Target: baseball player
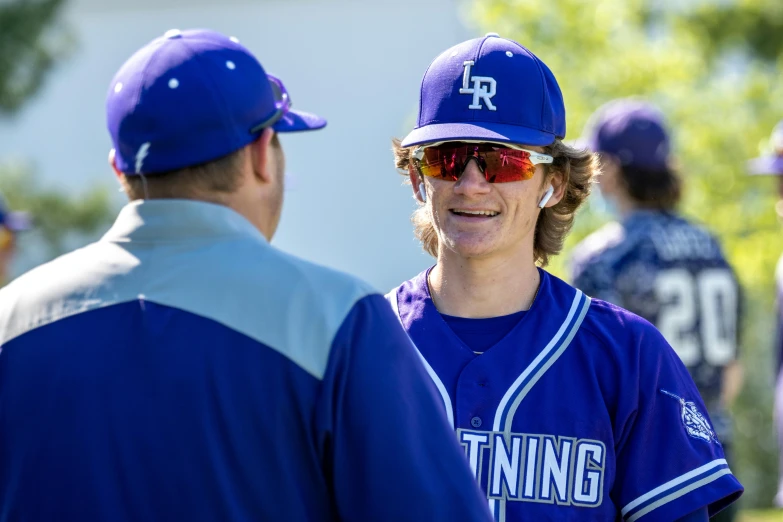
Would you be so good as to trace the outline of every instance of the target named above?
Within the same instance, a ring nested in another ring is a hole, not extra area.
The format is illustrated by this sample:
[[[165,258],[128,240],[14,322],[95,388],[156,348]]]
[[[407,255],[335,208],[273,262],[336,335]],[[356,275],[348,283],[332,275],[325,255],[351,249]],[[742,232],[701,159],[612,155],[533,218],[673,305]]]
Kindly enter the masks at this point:
[[[611,101],[596,112],[587,126],[585,143],[601,156],[602,174],[599,186],[602,196],[619,213],[620,221],[611,223],[586,238],[573,250],[572,283],[587,295],[608,301],[635,313],[653,323],[664,336],[689,371],[701,395],[725,454],[729,457],[733,440],[729,410],[741,387],[741,368],[737,359],[740,289],[737,279],[715,237],[702,227],[679,216],[675,210],[681,195],[682,180],[672,166],[669,133],[661,112],[649,103],[634,98]],[[720,521],[733,521],[735,509],[733,505],[714,518]]]
[[[775,404],[774,416],[777,430],[780,453],[779,468],[779,478],[777,494],[775,498],[775,503],[778,507],[783,508],[783,255],[778,262],[776,273],[778,318],[777,353]],[[780,121],[774,129],[770,139],[770,151],[766,154],[752,160],[748,164],[749,173],[753,175],[771,175],[778,176],[778,182],[780,201],[783,201],[783,121]],[[781,211],[781,203],[778,202],[778,214],[783,215]]]
[[[276,134],[317,129],[327,124],[321,117],[291,109],[291,100],[280,80],[270,75],[238,40],[207,30],[170,31],[135,53],[119,70],[109,86],[107,105],[108,128],[113,142],[112,165],[130,200],[104,238],[28,273],[0,291],[0,521],[329,521],[344,520],[489,521],[485,500],[448,425],[438,397],[415,352],[383,297],[353,278],[286,255],[269,245],[282,209],[284,156]]]
[[[30,229],[32,225],[31,217],[27,212],[15,211],[10,210],[4,197],[0,194],[0,287],[8,280],[10,269],[16,250],[16,242],[18,233]]]
[[[730,472],[700,396],[686,370],[660,333],[643,319],[606,302],[595,300],[537,267],[558,252],[598,168],[593,154],[564,145],[566,115],[562,95],[554,75],[538,57],[517,43],[492,34],[448,48],[433,61],[422,79],[418,125],[402,141],[393,143],[397,168],[406,169],[420,207],[413,216],[417,236],[437,263],[386,295],[423,358],[474,473],[486,494],[495,520],[613,520],[638,521],[704,520],[738,498],[743,488]]]

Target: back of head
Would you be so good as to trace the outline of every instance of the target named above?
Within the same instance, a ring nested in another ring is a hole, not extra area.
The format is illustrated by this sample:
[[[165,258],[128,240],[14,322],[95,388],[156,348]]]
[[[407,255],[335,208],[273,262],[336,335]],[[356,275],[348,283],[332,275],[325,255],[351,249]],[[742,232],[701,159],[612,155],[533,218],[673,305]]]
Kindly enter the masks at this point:
[[[230,175],[237,167],[237,155],[244,147],[257,139],[265,128],[272,128],[276,133],[318,129],[326,125],[326,121],[315,115],[292,110],[290,98],[280,79],[267,73],[254,55],[236,39],[210,30],[199,29],[182,31],[173,29],[141,48],[123,64],[111,82],[106,102],[107,125],[113,144],[112,158],[116,170],[124,175],[130,186],[161,186],[158,197],[182,197],[188,193],[188,180],[209,190],[230,191],[235,185]]]
[[[614,100],[599,108],[587,122],[584,140],[590,149],[602,155],[607,162],[615,163],[620,171],[622,184],[630,197],[638,207],[669,210],[675,208],[681,197],[682,183],[672,164],[669,132],[662,113],[654,106],[641,100],[630,98]]]

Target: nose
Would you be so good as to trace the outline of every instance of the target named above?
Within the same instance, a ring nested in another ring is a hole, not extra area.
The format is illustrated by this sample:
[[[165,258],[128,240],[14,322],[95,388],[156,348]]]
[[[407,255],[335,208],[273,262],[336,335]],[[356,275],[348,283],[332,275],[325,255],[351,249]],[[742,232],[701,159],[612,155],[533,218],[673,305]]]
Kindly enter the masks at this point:
[[[468,196],[482,195],[490,192],[491,188],[490,184],[486,179],[475,159],[471,159],[466,166],[464,171],[456,183],[454,189],[455,193]]]

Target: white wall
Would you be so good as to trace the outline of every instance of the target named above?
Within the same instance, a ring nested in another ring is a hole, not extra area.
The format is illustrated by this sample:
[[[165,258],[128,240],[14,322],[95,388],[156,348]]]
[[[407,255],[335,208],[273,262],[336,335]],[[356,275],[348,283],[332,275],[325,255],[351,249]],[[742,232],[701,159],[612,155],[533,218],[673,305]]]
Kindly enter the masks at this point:
[[[18,157],[31,160],[43,180],[69,190],[97,183],[116,186],[105,161],[110,145],[104,122],[104,101],[110,80],[121,64],[139,47],[171,28],[209,27],[237,37],[258,56],[266,70],[283,78],[296,108],[319,113],[330,121],[325,131],[282,137],[292,180],[276,245],[293,253],[358,275],[384,290],[416,274],[431,262],[413,238],[408,215],[414,207],[409,188],[401,186],[401,177],[394,171],[390,149],[390,137],[403,135],[414,125],[420,80],[431,59],[448,47],[474,35],[460,23],[457,0],[352,0],[224,1],[188,0],[135,0],[131,9],[128,2],[73,0],[65,16],[79,40],[77,51],[52,74],[43,92],[15,119],[0,123],[0,158]]]

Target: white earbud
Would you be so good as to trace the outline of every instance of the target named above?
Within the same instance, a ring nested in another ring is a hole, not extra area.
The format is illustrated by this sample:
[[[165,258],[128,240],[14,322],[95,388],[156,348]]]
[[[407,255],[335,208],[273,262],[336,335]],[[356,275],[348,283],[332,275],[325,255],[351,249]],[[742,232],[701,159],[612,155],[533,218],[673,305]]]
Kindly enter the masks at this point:
[[[423,182],[422,181],[419,185],[418,192],[422,203],[426,203],[427,199],[427,195],[425,187]]]
[[[539,204],[539,208],[544,208],[544,207],[551,197],[553,195],[554,189],[552,185],[551,184],[543,196]]]

